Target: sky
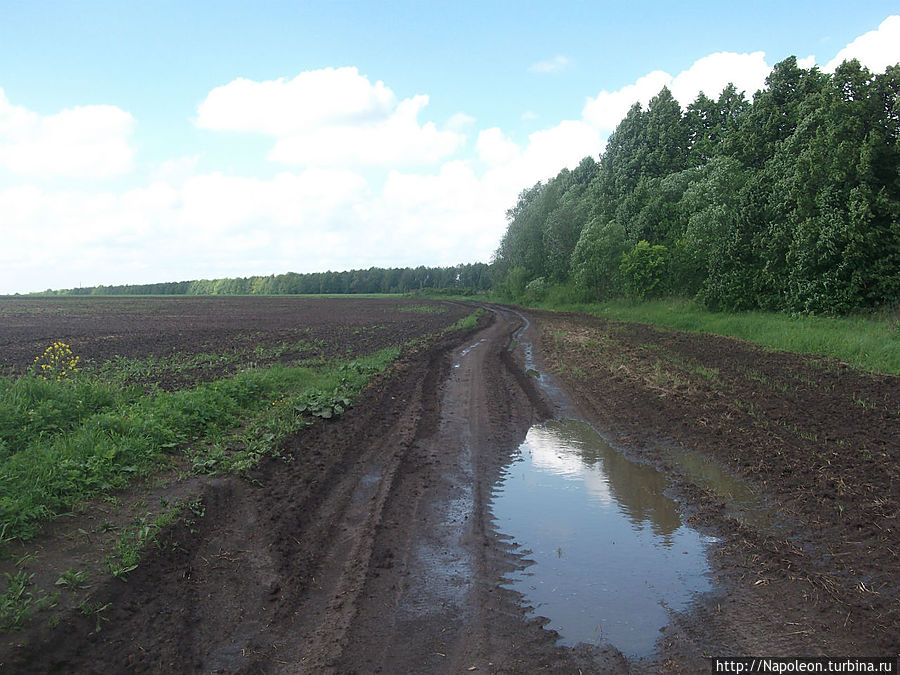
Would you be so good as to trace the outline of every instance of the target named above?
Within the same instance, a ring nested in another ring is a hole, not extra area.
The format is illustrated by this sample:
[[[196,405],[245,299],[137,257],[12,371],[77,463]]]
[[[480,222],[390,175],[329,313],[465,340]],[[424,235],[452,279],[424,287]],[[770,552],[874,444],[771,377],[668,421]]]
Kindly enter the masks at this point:
[[[133,2],[0,0],[0,294],[80,287],[377,267],[437,266],[490,261],[507,226],[505,214],[522,190],[602,152],[609,135],[634,101],[646,102],[667,85],[684,108],[702,91],[714,98],[731,81],[751,99],[775,64],[794,54],[803,66],[831,70],[845,58],[857,58],[875,73],[900,61],[900,15],[895,0],[725,3],[717,2],[424,2],[151,1]]]

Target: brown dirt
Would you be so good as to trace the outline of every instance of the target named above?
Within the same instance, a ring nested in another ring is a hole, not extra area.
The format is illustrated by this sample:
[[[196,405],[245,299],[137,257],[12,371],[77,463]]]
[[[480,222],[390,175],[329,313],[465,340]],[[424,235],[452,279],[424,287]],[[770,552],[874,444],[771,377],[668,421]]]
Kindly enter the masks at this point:
[[[694,611],[676,618],[661,638],[658,660],[646,667],[688,672],[704,666],[701,655],[745,655],[896,656],[900,647],[900,522],[900,377],[864,374],[833,360],[770,351],[739,340],[608,321],[583,315],[535,313],[533,333],[547,368],[556,373],[583,413],[617,448],[666,472],[696,527],[704,527],[721,539],[712,559],[719,590],[698,603]],[[724,500],[700,486],[668,459],[667,449],[692,448],[747,482],[781,514],[776,528],[755,527],[731,516]]]
[[[833,362],[767,352],[739,341],[611,323],[578,315],[527,313],[538,366],[551,375],[544,391],[525,373],[521,349],[506,349],[523,322],[518,313],[495,307],[473,331],[451,333],[406,350],[394,369],[372,383],[359,403],[337,421],[313,426],[286,444],[289,461],[267,461],[250,481],[235,478],[164,480],[123,493],[119,509],[100,501],[30,545],[45,582],[103,550],[96,522],[132,517],[127,507],[145,511],[163,498],[200,500],[202,510],[165,530],[126,581],[97,576],[76,600],[107,608],[86,617],[65,594],[58,625],[50,628],[40,614],[27,630],[1,636],[0,668],[15,672],[319,672],[637,672],[709,670],[706,655],[896,655],[898,650],[898,447],[899,378],[863,375]],[[630,664],[613,648],[562,648],[522,606],[522,598],[499,585],[504,575],[524,564],[511,541],[493,529],[490,504],[493,486],[532,423],[560,414],[584,416],[627,454],[665,469],[692,522],[722,539],[712,554],[717,589],[674,620],[660,637],[657,657]],[[734,521],[720,498],[692,482],[665,458],[669,447],[692,447],[748,481],[784,515],[777,532]],[[183,317],[159,324],[196,348],[249,332],[239,316],[258,304],[232,311],[232,323],[195,330]],[[390,314],[385,333],[396,339],[407,331],[432,332],[472,310],[454,305],[451,314]],[[23,352],[32,359],[36,346],[63,337],[86,354],[100,334],[86,317],[81,333],[68,333],[50,320]],[[353,334],[339,323],[356,321],[368,311],[360,303],[355,310],[320,312],[337,326],[331,346]],[[285,305],[285,318],[266,324],[275,332],[300,330],[304,323]],[[127,317],[116,334],[117,353],[145,355],[148,343],[128,353]],[[0,328],[0,347],[16,341]],[[420,324],[394,330],[394,319]],[[7,368],[28,365],[4,355]],[[159,337],[160,354],[172,347]]]
[[[199,380],[212,379],[252,363],[263,365],[271,362],[351,357],[369,353],[448,327],[471,311],[457,304],[405,298],[335,298],[283,296],[238,297],[171,297],[57,298],[0,298],[0,375],[19,375],[26,371],[35,357],[56,340],[65,341],[84,363],[100,364],[117,356],[132,359],[170,359],[201,354],[230,356],[207,366],[190,363],[156,382],[167,388],[185,387]],[[294,346],[275,357],[257,357],[256,348]]]

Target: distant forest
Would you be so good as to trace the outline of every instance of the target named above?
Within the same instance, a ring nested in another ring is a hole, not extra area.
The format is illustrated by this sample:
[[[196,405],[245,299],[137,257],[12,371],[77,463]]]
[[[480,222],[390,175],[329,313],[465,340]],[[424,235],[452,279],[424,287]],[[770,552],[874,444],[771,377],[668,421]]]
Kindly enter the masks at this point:
[[[540,296],[555,284],[568,284],[584,301],[623,295],[638,298],[666,295],[695,298],[711,309],[835,313],[880,306],[900,300],[900,65],[874,76],[855,60],[843,63],[833,74],[799,67],[793,56],[777,64],[751,103],[730,84],[715,101],[702,93],[683,111],[668,89],[662,89],[645,110],[636,103],[615,130],[598,162],[588,156],[579,166],[524,191],[508,214],[509,226],[495,257],[493,275],[499,287],[511,296]]]
[[[702,93],[684,111],[666,87],[644,108],[637,102],[616,128],[599,160],[587,156],[578,166],[523,191],[507,215],[509,225],[492,262],[441,268],[393,268],[90,288],[59,291],[55,294],[192,294],[379,293],[425,290],[471,293],[490,289],[510,299],[540,299],[554,288],[571,298],[588,301],[624,296],[640,299],[661,296],[691,297],[714,311],[759,309],[809,313],[839,313],[883,306],[900,301],[900,64],[874,75],[854,60],[843,63],[833,74],[800,68],[794,56],[777,64],[751,102],[731,84],[714,100]]]
[[[266,295],[291,294],[360,294],[407,293],[426,289],[457,294],[467,294],[489,290],[492,286],[489,264],[475,263],[446,267],[386,268],[302,274],[292,272],[274,275],[128,285],[88,287],[55,291],[47,290],[42,295]]]

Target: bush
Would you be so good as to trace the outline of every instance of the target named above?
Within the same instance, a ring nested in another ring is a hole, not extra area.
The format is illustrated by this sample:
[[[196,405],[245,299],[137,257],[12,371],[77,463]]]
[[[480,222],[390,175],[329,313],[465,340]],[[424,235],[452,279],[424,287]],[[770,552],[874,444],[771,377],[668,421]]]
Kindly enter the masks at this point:
[[[529,301],[540,301],[545,297],[548,289],[548,285],[544,277],[538,277],[526,285],[524,291],[525,298]]]
[[[642,300],[661,295],[665,289],[665,280],[668,268],[669,254],[667,247],[660,245],[651,246],[645,239],[638,242],[632,250],[624,254],[620,267],[625,292],[630,297]]]

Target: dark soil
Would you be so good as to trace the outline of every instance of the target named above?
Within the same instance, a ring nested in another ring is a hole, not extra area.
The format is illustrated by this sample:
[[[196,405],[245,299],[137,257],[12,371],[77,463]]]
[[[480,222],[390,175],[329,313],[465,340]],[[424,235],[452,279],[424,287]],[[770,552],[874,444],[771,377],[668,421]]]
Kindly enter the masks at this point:
[[[126,520],[165,500],[192,500],[195,510],[163,532],[125,581],[95,573],[90,587],[75,594],[63,591],[57,612],[39,612],[26,630],[1,636],[0,670],[12,672],[685,672],[708,671],[710,655],[896,655],[900,646],[897,519],[900,512],[900,379],[862,374],[835,362],[769,352],[739,341],[614,323],[579,315],[526,313],[493,307],[475,330],[451,332],[407,348],[394,368],[373,382],[356,405],[337,421],[317,424],[287,442],[283,459],[265,462],[252,479],[167,476],[118,496],[117,506],[99,500],[0,562],[1,572],[23,567],[48,589],[63,570],[103,559],[102,521]],[[721,539],[712,554],[716,591],[698,599],[691,611],[673,616],[651,660],[631,664],[612,647],[564,649],[522,605],[522,598],[501,585],[504,575],[525,564],[514,543],[492,527],[491,498],[496,482],[531,424],[557,415],[584,416],[628,455],[664,469],[692,522]],[[0,301],[0,365],[16,373],[52,340],[62,339],[93,359],[208,349],[249,339],[292,341],[308,326],[337,353],[370,351],[419,333],[436,333],[473,309],[448,303],[441,314],[396,311],[404,300],[246,299],[156,300],[131,314],[107,300],[109,329],[92,326],[90,301],[78,300],[64,319],[37,300],[30,314],[16,314]],[[777,527],[756,527],[737,520],[722,499],[694,482],[667,459],[669,448],[692,448],[749,482],[781,513]],[[518,340],[533,342],[542,382],[526,375],[522,348],[507,349],[528,316],[532,325]],[[159,302],[159,335],[140,318]],[[384,335],[361,337],[354,329],[383,323]],[[22,324],[31,319],[42,329],[29,332]],[[208,317],[193,326],[190,314]]]
[[[546,366],[555,372],[583,412],[620,449],[667,472],[694,522],[722,539],[713,559],[720,590],[699,603],[695,612],[675,619],[660,642],[659,667],[688,672],[701,665],[698,655],[749,655],[896,656],[900,647],[900,384],[900,377],[864,374],[833,360],[770,351],[739,340],[608,321],[576,314],[536,313],[536,334]],[[751,484],[781,515],[776,528],[754,527],[730,516],[723,500],[695,483],[666,457],[672,447],[696,450]]]
[[[62,340],[87,364],[99,365],[117,356],[128,359],[167,358],[175,362],[197,354],[231,355],[225,366],[179,368],[177,373],[168,372],[160,383],[167,388],[183,387],[199,380],[213,379],[250,363],[261,365],[277,360],[286,363],[298,360],[345,358],[369,353],[447,328],[471,311],[461,305],[406,298],[337,298],[282,296],[239,297],[162,297],[68,298],[0,298],[0,374],[21,375],[51,343]],[[274,358],[259,358],[257,349],[299,345]]]

